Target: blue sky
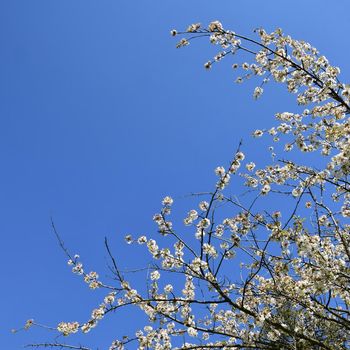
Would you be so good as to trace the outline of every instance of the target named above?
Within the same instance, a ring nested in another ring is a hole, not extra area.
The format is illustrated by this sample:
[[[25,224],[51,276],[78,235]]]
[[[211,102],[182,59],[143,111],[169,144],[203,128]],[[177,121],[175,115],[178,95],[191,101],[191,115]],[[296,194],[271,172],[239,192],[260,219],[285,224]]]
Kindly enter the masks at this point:
[[[29,318],[54,326],[60,321],[87,320],[91,310],[103,300],[99,292],[91,292],[77,276],[72,275],[52,233],[50,222],[51,216],[71,252],[80,254],[83,262],[104,276],[106,261],[103,239],[108,236],[120,264],[125,267],[141,267],[145,262],[142,251],[123,246],[122,239],[126,233],[142,234],[155,232],[152,216],[159,209],[161,198],[170,193],[178,203],[177,210],[179,218],[191,207],[184,196],[191,192],[210,190],[215,180],[213,168],[228,162],[240,139],[244,138],[244,149],[251,158],[261,157],[266,150],[248,136],[253,129],[274,125],[273,113],[295,109],[293,101],[282,86],[269,85],[262,99],[256,102],[251,98],[254,84],[234,85],[235,77],[229,67],[232,61],[218,65],[209,72],[202,65],[215,54],[215,49],[203,40],[180,50],[175,49],[176,40],[168,34],[172,28],[184,29],[193,22],[207,23],[218,18],[227,27],[244,34],[251,34],[253,29],[261,26],[269,30],[279,27],[294,37],[311,42],[336,65],[341,67],[343,81],[348,82],[350,77],[348,34],[350,30],[350,3],[345,0],[334,3],[325,0],[295,1],[219,1],[195,0],[163,1],[2,0],[0,4],[0,126],[1,192],[0,201],[1,263],[4,271],[1,292],[0,343],[4,349],[20,349],[26,343],[52,339],[51,335],[35,329],[13,335],[9,329],[19,327]],[[86,337],[86,344],[105,349],[115,337],[135,330],[135,324],[142,324],[143,319],[137,314],[124,311],[104,322]]]

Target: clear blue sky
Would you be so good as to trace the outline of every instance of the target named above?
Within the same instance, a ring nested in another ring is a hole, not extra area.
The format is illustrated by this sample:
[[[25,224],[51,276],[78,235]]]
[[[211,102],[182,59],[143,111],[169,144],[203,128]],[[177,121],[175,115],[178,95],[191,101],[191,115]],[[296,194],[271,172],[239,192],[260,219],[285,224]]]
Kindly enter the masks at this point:
[[[228,63],[216,67],[209,72],[203,70],[203,63],[216,52],[204,40],[183,50],[175,50],[175,40],[168,34],[172,28],[185,29],[189,23],[220,19],[225,26],[241,33],[250,34],[254,28],[262,26],[270,30],[280,27],[294,37],[311,42],[336,65],[341,67],[343,81],[350,82],[349,50],[350,4],[348,0],[328,1],[324,0],[266,1],[151,0],[147,1],[103,0],[1,0],[0,5],[0,194],[1,265],[3,275],[1,284],[0,347],[7,350],[21,349],[24,344],[51,338],[38,330],[12,335],[9,330],[20,327],[29,317],[54,327],[59,321],[87,320],[91,309],[99,304],[103,297],[99,292],[91,292],[77,276],[72,275],[52,233],[50,223],[51,215],[70,250],[78,253],[89,267],[105,274],[106,255],[103,246],[104,236],[109,236],[121,266],[141,267],[144,262],[140,249],[132,255],[133,250],[123,245],[122,238],[128,232],[139,234],[155,232],[152,216],[158,209],[163,195],[170,194],[177,200],[179,217],[190,208],[183,196],[191,192],[210,190],[215,180],[212,169],[228,162],[241,136],[244,140],[244,148],[251,157],[260,157],[261,148],[248,136],[253,129],[274,125],[273,113],[293,109],[294,105],[281,86],[270,85],[262,99],[255,103],[251,97],[253,85],[236,86]],[[136,330],[133,325],[143,321],[136,314],[123,311],[102,323],[86,337],[86,344],[105,350],[115,336]]]

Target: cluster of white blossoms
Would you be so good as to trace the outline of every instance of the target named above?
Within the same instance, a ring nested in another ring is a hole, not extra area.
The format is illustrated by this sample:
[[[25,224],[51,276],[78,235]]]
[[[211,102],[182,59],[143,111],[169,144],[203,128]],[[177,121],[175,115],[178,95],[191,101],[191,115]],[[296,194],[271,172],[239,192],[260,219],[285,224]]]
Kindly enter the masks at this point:
[[[79,261],[80,257],[77,253],[73,258],[69,258],[68,263],[68,265],[73,266],[72,268],[72,272],[78,275],[82,275],[84,277],[84,281],[88,284],[91,289],[96,289],[100,287],[101,287],[102,283],[98,280],[99,276],[96,271],[92,271],[88,273],[84,272],[83,264]]]
[[[154,215],[153,220],[154,221],[158,224],[159,232],[163,234],[164,235],[166,235],[172,232],[172,222],[166,220],[166,216],[170,215],[171,213],[171,207],[173,203],[173,199],[169,196],[167,196],[163,199],[162,203],[163,207],[161,213],[159,213]]]
[[[287,152],[300,151],[298,163],[283,156],[278,161],[275,149],[271,147],[272,163],[262,167],[259,160],[247,160],[240,147],[227,167],[219,166],[214,170],[218,179],[212,191],[195,194],[201,199],[184,215],[182,229],[177,229],[176,220],[170,221],[174,203],[170,195],[163,198],[161,211],[152,217],[157,226],[156,233],[133,238],[129,233],[125,238],[126,242],[143,246],[152,261],[147,270],[145,288],[134,288],[133,275],[121,272],[107,245],[114,280],[112,287],[100,281],[96,272],[85,273],[78,256],[69,261],[74,273],[82,275],[92,289],[109,290],[102,304],[92,311],[91,318],[83,324],[61,322],[57,328],[63,335],[69,335],[81,330],[84,334],[97,325],[101,319],[123,307],[136,306],[147,316],[149,322],[132,337],[125,337],[112,342],[109,350],[123,350],[128,348],[165,350],[182,349],[350,350],[350,225],[347,221],[350,216],[350,86],[339,82],[339,68],[333,66],[308,43],[292,39],[279,29],[269,34],[263,29],[256,30],[258,39],[251,39],[225,29],[220,22],[214,21],[204,28],[198,23],[190,25],[185,32],[171,31],[172,36],[185,35],[176,46],[187,46],[194,38],[207,37],[220,51],[204,66],[209,69],[216,63],[239,53],[252,58],[252,63],[244,56],[244,63],[233,63],[234,72],[243,71],[236,79],[240,83],[254,76],[261,80],[253,94],[256,99],[262,95],[264,86],[271,79],[286,86],[289,92],[297,95],[297,103],[304,110],[298,113],[284,112],[275,114],[278,124],[271,128],[253,131],[255,138],[268,134],[274,142],[286,141],[281,149]],[[247,189],[242,197],[228,193],[229,182],[243,180]],[[301,163],[304,153],[320,151],[320,163],[316,168],[305,158],[306,165]]]
[[[79,328],[79,323],[77,322],[62,322],[58,324],[57,329],[60,332],[65,336],[67,336],[73,333],[74,333],[78,332]]]
[[[198,212],[194,209],[193,209],[189,211],[187,217],[183,220],[185,225],[190,225],[195,221],[198,219]]]
[[[217,188],[220,190],[224,190],[228,185],[230,181],[231,175],[236,173],[240,167],[241,165],[241,161],[244,160],[245,156],[242,152],[237,152],[234,157],[227,172],[223,166],[218,166],[215,170],[215,174],[220,178],[218,182],[217,183]]]
[[[100,288],[101,284],[98,280],[98,276],[99,277],[97,273],[93,271],[92,271],[84,276],[84,281],[90,285],[88,286],[92,289]]]

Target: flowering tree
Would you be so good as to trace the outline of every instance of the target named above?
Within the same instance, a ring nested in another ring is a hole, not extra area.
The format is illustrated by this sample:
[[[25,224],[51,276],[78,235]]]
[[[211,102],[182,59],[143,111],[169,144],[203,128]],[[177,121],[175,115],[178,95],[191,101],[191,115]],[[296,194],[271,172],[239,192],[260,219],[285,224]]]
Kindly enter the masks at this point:
[[[239,54],[244,63],[233,63],[232,67],[243,72],[235,81],[241,82],[254,76],[260,81],[254,92],[254,99],[262,95],[264,85],[272,80],[286,85],[289,92],[296,95],[299,113],[283,112],[276,114],[278,125],[269,129],[253,131],[253,137],[270,135],[277,146],[271,147],[272,163],[259,168],[252,160],[246,160],[240,143],[227,168],[221,166],[214,169],[218,179],[212,191],[195,194],[200,206],[189,211],[183,222],[186,227],[179,230],[171,223],[172,197],[164,197],[160,212],[152,218],[158,227],[156,236],[126,237],[127,243],[144,245],[153,260],[146,283],[146,288],[136,289],[130,276],[120,270],[107,240],[105,246],[110,259],[114,280],[112,284],[102,281],[96,272],[86,272],[78,256],[71,255],[52,226],[74,272],[80,275],[91,289],[106,289],[105,301],[91,312],[91,318],[82,322],[61,322],[52,329],[65,337],[78,332],[85,333],[96,327],[100,320],[121,308],[136,306],[147,315],[149,322],[142,330],[133,330],[130,336],[112,342],[110,350],[133,348],[142,349],[281,349],[289,350],[320,349],[332,350],[350,349],[350,226],[348,222],[350,215],[350,120],[347,116],[350,112],[350,85],[344,85],[338,80],[339,68],[330,65],[327,59],[308,43],[292,39],[279,29],[269,34],[262,29],[256,30],[257,40],[224,29],[220,22],[214,21],[206,28],[194,23],[184,32],[171,31],[172,36],[184,35],[176,47],[185,47],[194,39],[206,37],[220,50],[213,59],[204,64],[207,69],[223,59],[229,59]],[[243,181],[249,192],[244,203],[230,192],[229,185],[233,180]],[[65,342],[48,342],[31,346],[61,347],[84,350],[88,347],[69,345]],[[268,211],[275,196],[282,196],[286,204],[283,211]],[[314,166],[310,166],[309,152],[321,153]],[[28,320],[24,328],[39,326],[34,320]]]

